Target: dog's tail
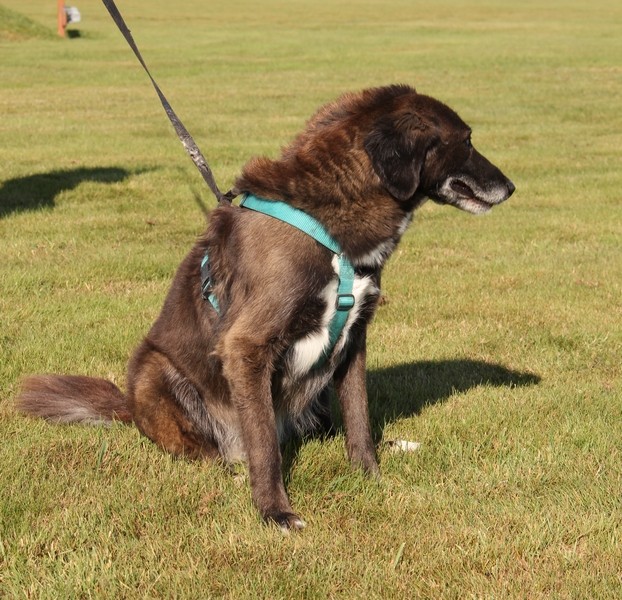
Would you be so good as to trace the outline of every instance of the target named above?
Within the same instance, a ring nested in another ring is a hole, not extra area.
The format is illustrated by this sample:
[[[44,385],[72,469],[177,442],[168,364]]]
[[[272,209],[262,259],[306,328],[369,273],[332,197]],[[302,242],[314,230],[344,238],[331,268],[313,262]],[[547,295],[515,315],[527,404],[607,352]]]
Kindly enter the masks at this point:
[[[24,380],[17,401],[17,408],[20,412],[45,419],[57,423],[72,423],[101,424],[115,420],[126,422],[133,422],[127,399],[118,387],[111,382],[103,379],[79,376],[39,375],[29,377]]]

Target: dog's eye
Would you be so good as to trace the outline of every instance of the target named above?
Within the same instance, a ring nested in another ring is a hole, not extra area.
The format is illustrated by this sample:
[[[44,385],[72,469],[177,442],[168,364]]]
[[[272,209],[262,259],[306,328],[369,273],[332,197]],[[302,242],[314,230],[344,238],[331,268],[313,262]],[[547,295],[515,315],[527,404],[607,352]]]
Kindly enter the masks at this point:
[[[469,137],[465,139],[465,145],[468,147],[466,148],[471,148],[472,146],[471,138],[469,135]]]

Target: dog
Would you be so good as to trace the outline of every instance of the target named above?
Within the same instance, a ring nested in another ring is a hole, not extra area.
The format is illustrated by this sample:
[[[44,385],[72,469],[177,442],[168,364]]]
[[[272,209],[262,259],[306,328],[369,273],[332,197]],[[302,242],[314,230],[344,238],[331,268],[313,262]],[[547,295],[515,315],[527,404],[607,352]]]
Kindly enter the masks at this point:
[[[52,421],[98,423],[115,419],[134,423],[141,432],[166,451],[186,458],[247,462],[253,501],[263,519],[287,530],[306,526],[290,505],[283,482],[280,444],[289,434],[309,432],[324,419],[328,385],[333,382],[343,418],[347,453],[353,466],[375,476],[379,470],[369,422],[366,383],[366,331],[380,297],[380,273],[412,219],[414,211],[428,199],[478,215],[509,199],[515,188],[512,182],[471,145],[471,129],[448,106],[405,85],[392,85],[347,94],[320,109],[277,159],[251,158],[235,183],[234,193],[259,198],[264,205],[284,204],[308,216],[338,247],[332,250],[293,224],[245,206],[222,205],[211,212],[207,229],[178,268],[160,315],[129,361],[126,394],[110,382],[90,377],[45,375],[26,378],[18,398],[19,411]],[[341,259],[351,265],[350,289],[341,294]],[[342,327],[331,346],[329,327],[341,315]],[[346,298],[348,309],[335,305]],[[201,277],[207,259],[208,276]]]

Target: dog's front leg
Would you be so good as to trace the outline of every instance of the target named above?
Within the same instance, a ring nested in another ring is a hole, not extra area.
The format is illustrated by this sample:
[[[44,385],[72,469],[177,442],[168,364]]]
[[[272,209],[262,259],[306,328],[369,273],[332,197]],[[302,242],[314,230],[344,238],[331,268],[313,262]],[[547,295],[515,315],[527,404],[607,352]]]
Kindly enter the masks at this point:
[[[271,392],[271,357],[266,345],[251,341],[247,339],[230,337],[226,343],[223,359],[223,368],[230,387],[231,397],[237,411],[243,442],[247,457],[253,501],[265,521],[275,523],[284,529],[300,529],[305,526],[304,522],[293,512],[285,490],[282,474],[282,460],[278,440],[275,414]]]
[[[351,462],[354,466],[362,468],[367,474],[378,475],[379,470],[371,433],[369,417],[366,383],[366,333],[364,330],[351,348],[344,362],[335,373],[334,380],[337,393],[340,404],[346,432],[346,449]]]

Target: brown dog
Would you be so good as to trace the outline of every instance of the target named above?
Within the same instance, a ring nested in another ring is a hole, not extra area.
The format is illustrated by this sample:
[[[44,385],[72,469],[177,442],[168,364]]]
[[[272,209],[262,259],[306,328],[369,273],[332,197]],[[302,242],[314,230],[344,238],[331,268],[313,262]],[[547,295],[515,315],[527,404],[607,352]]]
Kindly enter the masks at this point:
[[[245,166],[235,191],[287,203],[316,218],[339,245],[354,269],[352,308],[335,345],[328,349],[328,325],[336,313],[337,281],[336,255],[300,229],[259,212],[236,206],[221,206],[211,213],[208,229],[179,267],[161,313],[129,364],[126,396],[109,381],[85,377],[37,376],[26,379],[19,400],[20,410],[58,422],[94,422],[116,418],[133,423],[163,449],[185,457],[248,461],[253,499],[262,516],[286,528],[302,528],[304,524],[291,508],[283,484],[279,443],[290,430],[302,432],[314,428],[329,381],[334,381],[345,424],[347,451],[352,464],[371,474],[379,472],[369,424],[365,375],[366,329],[379,298],[380,271],[409,224],[414,210],[428,198],[478,214],[507,199],[515,191],[512,183],[471,145],[471,130],[451,108],[406,86],[389,86],[346,95],[320,109],[278,159],[255,158]],[[201,262],[208,253],[211,290],[218,301],[218,311],[201,296]]]

